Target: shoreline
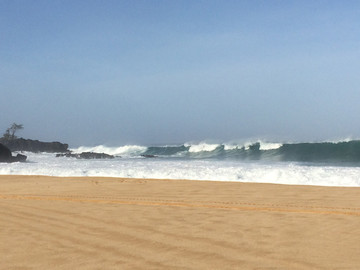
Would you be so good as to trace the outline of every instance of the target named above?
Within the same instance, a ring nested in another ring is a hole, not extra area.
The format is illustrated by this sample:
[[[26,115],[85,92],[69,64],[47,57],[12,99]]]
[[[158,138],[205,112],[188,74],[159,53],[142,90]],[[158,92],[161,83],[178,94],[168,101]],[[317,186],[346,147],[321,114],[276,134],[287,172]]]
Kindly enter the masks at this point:
[[[0,175],[0,226],[4,228],[0,236],[0,253],[5,255],[1,265],[5,268],[102,269],[260,269],[358,269],[360,265],[360,252],[357,247],[360,240],[360,187],[312,186],[213,181],[92,177],[68,177]]]
[[[216,179],[212,180],[206,179],[189,179],[183,178],[185,179],[171,178],[152,178],[154,177],[148,178],[129,177],[109,176],[94,176],[90,175],[82,176],[65,176],[57,175],[35,174],[0,174],[0,178],[3,177],[44,177],[64,179],[70,178],[75,179],[85,179],[89,178],[102,179],[109,179],[128,180],[132,179],[137,180],[172,181],[190,181],[209,182],[228,183],[249,184],[272,185],[302,187],[337,188],[348,188],[353,189],[360,188],[360,186],[356,185],[342,185],[344,186],[336,185],[307,184],[289,183],[285,183],[265,182],[267,181],[261,182],[246,181],[234,180],[220,180]]]

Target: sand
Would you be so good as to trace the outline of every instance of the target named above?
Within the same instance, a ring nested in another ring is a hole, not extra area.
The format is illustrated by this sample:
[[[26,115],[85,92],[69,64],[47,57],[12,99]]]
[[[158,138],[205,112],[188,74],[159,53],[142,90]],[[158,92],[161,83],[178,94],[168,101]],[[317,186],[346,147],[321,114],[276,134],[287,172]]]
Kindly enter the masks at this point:
[[[63,178],[36,176],[0,176],[0,269],[360,269],[360,188],[343,188],[201,181],[98,178]]]

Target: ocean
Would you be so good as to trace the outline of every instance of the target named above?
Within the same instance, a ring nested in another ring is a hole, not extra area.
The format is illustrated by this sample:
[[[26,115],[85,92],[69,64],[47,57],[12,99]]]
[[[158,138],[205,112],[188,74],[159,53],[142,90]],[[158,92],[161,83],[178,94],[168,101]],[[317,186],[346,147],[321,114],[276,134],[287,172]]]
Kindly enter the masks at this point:
[[[21,175],[77,176],[95,176],[141,178],[174,179],[205,180],[247,182],[305,185],[336,186],[360,186],[360,140],[350,141],[311,143],[279,143],[258,141],[247,143],[189,143],[177,145],[150,146],[128,145],[113,147],[101,145],[93,147],[80,147],[71,149],[74,153],[89,152],[104,153],[114,155],[114,159],[96,159],[89,160],[64,157],[58,157],[53,153],[36,153],[24,152],[28,157],[27,162],[21,163],[0,164],[0,174]]]

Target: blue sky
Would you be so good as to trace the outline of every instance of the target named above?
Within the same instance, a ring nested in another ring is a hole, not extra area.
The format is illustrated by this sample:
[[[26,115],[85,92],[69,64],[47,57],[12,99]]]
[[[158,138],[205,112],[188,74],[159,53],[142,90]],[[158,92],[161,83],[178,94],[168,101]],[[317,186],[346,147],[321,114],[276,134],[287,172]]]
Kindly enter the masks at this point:
[[[209,140],[226,141],[260,138],[278,141],[310,141],[360,137],[360,5],[358,1],[151,1],[84,1],[0,0],[0,78],[1,108],[0,129],[4,131],[14,122],[22,123],[25,129],[18,134],[24,137],[49,141],[57,140],[67,142],[72,146],[102,144],[154,144]]]

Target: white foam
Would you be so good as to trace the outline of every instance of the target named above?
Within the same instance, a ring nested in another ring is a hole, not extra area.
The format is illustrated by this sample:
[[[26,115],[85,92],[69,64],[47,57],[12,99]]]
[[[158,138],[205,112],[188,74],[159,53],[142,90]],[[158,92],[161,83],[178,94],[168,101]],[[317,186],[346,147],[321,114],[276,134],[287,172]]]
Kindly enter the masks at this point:
[[[102,145],[98,145],[100,146],[89,147],[83,146],[76,148],[70,150],[76,153],[86,152],[105,153],[110,155],[121,156],[121,155],[126,156],[136,156],[140,155],[146,151],[148,147],[136,145],[127,145],[119,147],[110,147]]]
[[[213,151],[218,147],[221,145],[217,144],[213,144],[203,143],[199,143],[201,144],[188,145],[190,144],[185,144],[185,146],[190,146],[189,151],[189,152],[193,153],[204,152],[209,152]]]
[[[280,148],[283,145],[280,143],[275,143],[265,142],[259,141],[260,145],[260,150],[272,150]]]
[[[224,144],[224,150],[231,150],[240,149],[244,147],[247,150],[249,150],[250,146],[256,144],[254,143],[259,143],[260,145],[260,150],[271,150],[280,148],[282,145],[282,143],[276,143],[266,142],[259,140],[255,141],[249,141],[242,144]]]
[[[249,150],[250,146],[256,143],[254,142],[246,142],[244,145],[245,150]]]
[[[224,150],[232,150],[241,149],[243,146],[242,145],[234,144],[224,144]]]
[[[252,182],[307,185],[336,186],[353,186],[360,187],[360,167],[311,166],[307,166],[295,163],[282,162],[272,163],[250,162],[231,161],[225,160],[200,160],[168,159],[162,158],[152,159],[130,158],[117,158],[109,160],[80,160],[64,157],[56,158],[54,154],[41,154],[25,153],[28,157],[29,162],[21,163],[2,163],[0,167],[0,174],[35,175],[66,176],[94,176],[117,177],[173,179],[207,180]]]

